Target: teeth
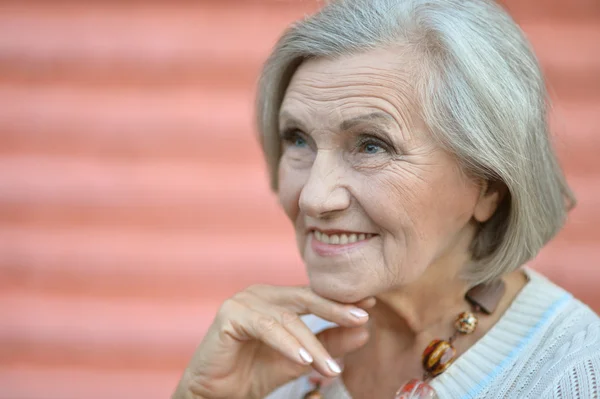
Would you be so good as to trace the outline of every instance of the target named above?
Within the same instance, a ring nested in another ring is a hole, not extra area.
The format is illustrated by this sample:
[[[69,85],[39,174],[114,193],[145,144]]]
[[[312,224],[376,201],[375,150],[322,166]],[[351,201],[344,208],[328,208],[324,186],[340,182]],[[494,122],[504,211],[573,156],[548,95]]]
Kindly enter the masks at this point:
[[[365,233],[357,234],[353,233],[351,234],[336,234],[328,235],[317,230],[314,231],[314,236],[317,240],[326,244],[339,245],[343,245],[360,241],[371,238],[374,234],[363,234]]]

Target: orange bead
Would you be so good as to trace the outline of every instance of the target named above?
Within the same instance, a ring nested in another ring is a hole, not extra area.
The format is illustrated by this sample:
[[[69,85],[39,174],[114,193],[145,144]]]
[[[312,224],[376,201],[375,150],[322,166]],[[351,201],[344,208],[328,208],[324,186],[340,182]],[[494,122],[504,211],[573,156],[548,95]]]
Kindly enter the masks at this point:
[[[319,390],[313,390],[304,395],[303,399],[323,399],[323,397]]]
[[[394,399],[439,399],[434,389],[427,383],[423,381],[415,379],[410,380],[397,391],[395,395]]]
[[[433,340],[425,350],[423,354],[423,366],[426,371],[432,375],[435,376],[445,371],[453,362],[456,356],[456,350],[449,342],[442,340]]]

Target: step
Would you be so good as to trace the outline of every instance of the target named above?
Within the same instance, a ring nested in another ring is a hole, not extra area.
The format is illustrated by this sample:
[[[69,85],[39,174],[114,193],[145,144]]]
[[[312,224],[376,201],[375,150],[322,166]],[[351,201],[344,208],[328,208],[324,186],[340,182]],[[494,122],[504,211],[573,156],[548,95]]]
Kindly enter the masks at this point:
[[[289,284],[306,280],[304,268],[298,256],[293,233],[280,231],[267,235],[256,235],[233,233],[226,235],[182,233],[165,233],[140,231],[136,233],[119,229],[23,229],[13,227],[0,230],[0,271],[4,284],[54,291],[67,290],[74,293],[129,296],[136,295],[170,295],[178,297],[201,298],[225,292],[231,294],[252,284],[258,283]]]
[[[563,0],[499,0],[517,21],[534,20],[541,18],[574,19],[584,20],[600,16],[600,4],[595,0],[571,0],[567,1]]]
[[[203,298],[174,300],[165,297],[145,298],[101,297],[97,298],[84,295],[72,295],[41,293],[35,291],[15,289],[2,294],[3,306],[0,310],[4,326],[0,332],[0,342],[7,346],[6,350],[12,358],[37,358],[40,364],[49,363],[68,365],[73,363],[106,368],[124,367],[151,370],[168,370],[184,366],[209,327],[220,305],[229,295],[216,295]],[[114,361],[121,357],[121,364]],[[21,347],[15,352],[14,347]]]
[[[0,201],[0,222],[6,226],[58,227],[67,226],[74,229],[90,227],[109,228],[118,228],[126,231],[139,229],[158,230],[165,232],[189,231],[194,232],[212,232],[216,234],[226,234],[232,231],[248,234],[253,234],[271,231],[281,231],[287,229],[290,224],[280,208],[273,200],[273,206],[265,206],[258,203],[248,204],[241,200],[230,198],[214,202],[209,208],[191,203],[174,205],[151,203],[134,203],[104,206],[86,203],[68,204],[68,200],[64,203],[21,203]],[[201,201],[206,204],[210,201]]]
[[[132,162],[126,161],[112,162],[30,156],[32,157],[0,157],[0,218],[1,222],[19,225],[44,225],[70,228],[92,226],[147,228],[167,231],[176,230],[221,234],[238,233],[259,234],[283,228],[287,223],[276,196],[269,188],[266,168],[260,164],[249,166],[230,164],[208,164],[190,161],[172,162]]]
[[[597,98],[600,88],[600,53],[597,49],[600,41],[600,18],[587,23],[577,20],[570,22],[561,22],[542,20],[538,20],[528,23],[523,26],[525,32],[532,44],[536,55],[541,64],[543,72],[546,77],[550,92],[560,99],[565,97],[578,98]]]
[[[83,368],[75,366],[51,367],[45,367],[32,364],[0,364],[0,381],[3,397],[10,398],[78,399],[136,398],[153,399],[162,399],[169,398],[178,382],[183,370],[177,370],[154,372],[133,370],[101,370],[94,368]],[[118,362],[118,357],[116,353],[114,362]]]
[[[598,268],[598,239],[593,243],[586,244],[568,241],[557,238],[541,251],[539,255],[528,264],[532,267],[539,270],[550,279],[573,294],[577,298],[592,308],[596,313],[600,313],[600,297],[598,293],[597,283],[600,279],[600,272]]]
[[[567,174],[574,176],[594,176],[600,172],[600,167],[594,154],[600,146],[600,137],[597,133],[597,127],[600,122],[600,101],[580,101],[572,102],[558,100],[552,101],[552,109],[550,117],[551,139],[562,166]]]
[[[0,127],[3,133],[0,139],[0,153],[19,151],[29,152],[36,151],[44,154],[63,153],[72,155],[81,152],[96,156],[111,155],[123,158],[129,158],[149,155],[159,157],[169,156],[203,159],[209,161],[223,158],[221,151],[227,148],[227,153],[243,162],[260,158],[260,151],[257,135],[254,130],[253,93],[240,91],[204,91],[199,87],[179,87],[162,90],[149,89],[131,90],[124,88],[91,89],[84,87],[58,87],[29,90],[21,86],[0,86]]]
[[[275,196],[269,189],[266,167],[258,163],[249,167],[245,165],[204,163],[200,160],[169,161],[131,161],[119,160],[111,161],[74,158],[31,156],[0,157],[0,202],[36,205],[43,202],[70,205],[96,205],[101,207],[142,205],[146,204],[169,207],[210,205],[215,206],[229,199],[241,208],[274,204]]]
[[[61,8],[37,2],[34,8],[13,4],[4,8],[0,21],[0,55],[3,59],[0,82],[28,82],[36,86],[59,79],[69,81],[74,80],[91,84],[134,81],[138,84],[160,85],[169,82],[200,80],[211,87],[242,87],[248,91],[252,88],[261,65],[279,35],[288,24],[313,9],[317,3],[303,2],[270,2],[263,3],[241,2],[232,7],[206,2],[178,7],[164,3],[139,4],[107,2],[89,7],[75,3],[65,3]],[[535,5],[535,18],[523,22],[523,29],[529,33],[540,54],[540,58],[557,90],[580,95],[594,95],[600,86],[593,78],[598,74],[598,53],[595,49],[600,33],[600,13],[593,10],[595,0],[577,0],[572,7],[585,12],[575,20],[567,18],[570,7],[553,5],[564,8],[559,15],[545,16],[545,11],[552,8]],[[528,6],[519,6],[512,0],[510,5],[525,10]]]
[[[143,295],[154,292],[170,294],[181,297],[201,297],[224,291],[231,294],[254,283],[291,284],[297,281],[306,281],[304,269],[299,258],[292,230],[252,234],[232,231],[227,234],[149,231],[141,229],[137,232],[111,228],[56,228],[38,229],[13,227],[0,228],[0,271],[6,284],[56,290],[68,289],[79,293],[88,290],[104,294],[114,292],[124,295],[136,295],[137,290]]]
[[[137,72],[140,68],[155,75],[175,77],[181,72],[187,76],[194,70],[202,72],[207,64],[232,71],[231,65],[244,65],[255,74],[281,31],[292,21],[314,8],[308,2],[280,2],[276,4],[260,4],[240,3],[233,7],[201,2],[175,6],[167,3],[148,2],[143,5],[123,2],[111,2],[97,3],[91,7],[71,1],[60,6],[38,3],[33,6],[14,4],[4,7],[0,22],[0,52],[5,60],[15,65],[27,75],[48,74],[40,65],[54,66],[53,70],[76,66],[95,71],[121,69],[129,74]]]

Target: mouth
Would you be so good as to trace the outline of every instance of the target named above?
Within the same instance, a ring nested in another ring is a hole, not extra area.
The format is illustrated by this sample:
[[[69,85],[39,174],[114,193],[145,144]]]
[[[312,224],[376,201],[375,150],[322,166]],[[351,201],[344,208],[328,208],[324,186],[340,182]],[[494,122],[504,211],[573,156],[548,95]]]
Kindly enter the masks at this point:
[[[360,232],[340,231],[341,230],[334,231],[330,230],[326,231],[314,229],[311,229],[308,234],[313,237],[310,241],[310,246],[317,255],[324,257],[337,256],[335,255],[346,254],[359,248],[367,244],[371,238],[372,238],[378,235],[376,234]]]
[[[374,236],[374,234],[368,233],[341,232],[334,232],[326,233],[315,229],[313,232],[314,238],[319,242],[324,244],[335,245],[341,245],[352,244],[360,241],[364,241]]]

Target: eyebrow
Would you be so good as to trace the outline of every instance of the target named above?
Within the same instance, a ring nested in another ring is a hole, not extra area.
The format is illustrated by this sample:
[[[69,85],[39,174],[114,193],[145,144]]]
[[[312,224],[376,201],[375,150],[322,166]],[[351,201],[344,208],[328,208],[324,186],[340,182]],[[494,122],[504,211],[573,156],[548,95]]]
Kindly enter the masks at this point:
[[[286,111],[283,111],[280,115],[279,119],[280,121],[280,130],[284,130],[288,128],[298,128],[302,130],[306,130],[304,128],[304,124],[293,116],[292,114]],[[281,121],[285,121],[282,124]]]
[[[394,123],[394,118],[390,115],[386,113],[380,111],[358,116],[344,121],[340,125],[340,130],[348,130],[352,128],[358,124],[365,122],[382,122],[387,125],[390,125]]]
[[[393,117],[387,113],[379,111],[372,113],[361,115],[344,121],[340,123],[339,128],[341,130],[348,130],[361,123],[368,122],[382,122],[388,126],[396,122]],[[286,122],[282,125],[286,127],[289,126],[300,128],[303,129],[303,124],[287,111],[283,111],[280,116],[280,120]]]

